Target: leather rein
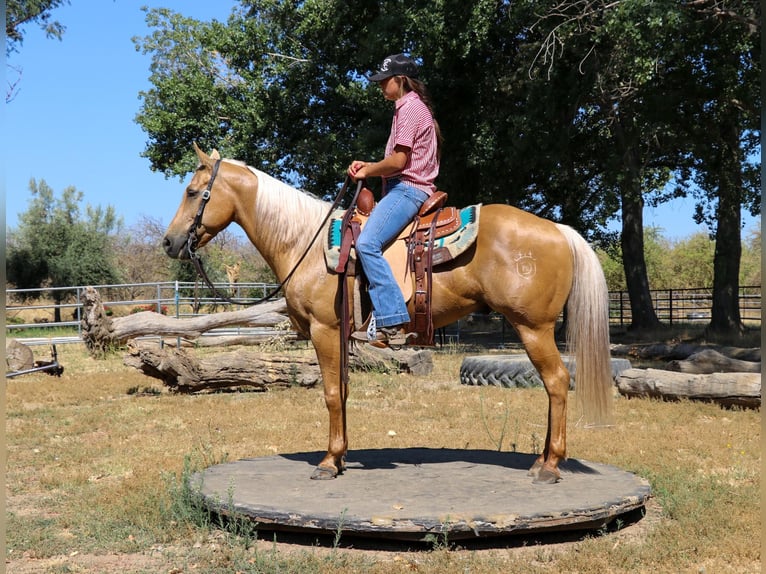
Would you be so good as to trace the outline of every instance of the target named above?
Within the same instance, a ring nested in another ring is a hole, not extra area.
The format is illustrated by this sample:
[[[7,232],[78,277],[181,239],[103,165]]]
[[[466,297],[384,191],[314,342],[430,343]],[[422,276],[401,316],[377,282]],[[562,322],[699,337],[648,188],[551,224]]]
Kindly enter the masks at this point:
[[[187,246],[187,251],[190,259],[193,263],[198,274],[213,292],[215,297],[231,304],[249,306],[258,304],[273,298],[286,285],[305,258],[332,214],[340,204],[343,197],[347,191],[351,179],[347,176],[342,187],[304,252],[282,282],[270,292],[258,300],[252,301],[234,300],[223,294],[216,288],[203,267],[200,255],[197,250],[198,239],[196,232],[202,225],[202,219],[205,208],[210,198],[214,182],[218,174],[219,168],[222,160],[218,158],[213,166],[211,176],[206,188],[202,193],[201,201],[194,219],[188,231]],[[355,196],[349,209],[352,210],[363,184],[363,180],[359,180]]]

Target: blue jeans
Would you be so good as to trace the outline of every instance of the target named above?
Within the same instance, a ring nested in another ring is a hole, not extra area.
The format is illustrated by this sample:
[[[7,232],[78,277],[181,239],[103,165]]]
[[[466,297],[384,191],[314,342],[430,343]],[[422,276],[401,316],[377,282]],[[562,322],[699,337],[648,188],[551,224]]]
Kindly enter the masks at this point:
[[[383,249],[411,222],[428,196],[425,192],[398,180],[392,179],[387,181],[387,193],[375,207],[356,242],[356,251],[369,284],[369,293],[372,303],[377,327],[390,327],[409,323],[410,317],[400,289],[393,276],[392,270],[382,254]]]

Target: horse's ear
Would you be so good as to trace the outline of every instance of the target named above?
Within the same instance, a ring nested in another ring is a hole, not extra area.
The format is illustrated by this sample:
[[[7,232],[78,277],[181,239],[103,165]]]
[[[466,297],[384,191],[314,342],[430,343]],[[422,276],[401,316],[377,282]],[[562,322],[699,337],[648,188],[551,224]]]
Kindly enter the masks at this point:
[[[216,160],[221,159],[221,157],[217,149],[214,149],[210,155],[210,158]]]
[[[194,150],[198,157],[201,164],[207,165],[211,162],[211,158],[201,150],[195,142],[193,142],[193,146]]]

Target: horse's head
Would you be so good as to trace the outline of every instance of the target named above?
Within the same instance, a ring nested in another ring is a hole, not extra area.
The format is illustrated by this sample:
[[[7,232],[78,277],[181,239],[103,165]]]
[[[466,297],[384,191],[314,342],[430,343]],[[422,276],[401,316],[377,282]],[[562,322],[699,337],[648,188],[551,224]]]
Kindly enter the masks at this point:
[[[235,201],[222,173],[226,164],[222,163],[216,151],[210,156],[201,151],[195,142],[194,147],[200,162],[186,189],[180,205],[163,238],[163,246],[168,256],[173,258],[188,259],[193,251],[207,243],[233,220],[235,215]]]

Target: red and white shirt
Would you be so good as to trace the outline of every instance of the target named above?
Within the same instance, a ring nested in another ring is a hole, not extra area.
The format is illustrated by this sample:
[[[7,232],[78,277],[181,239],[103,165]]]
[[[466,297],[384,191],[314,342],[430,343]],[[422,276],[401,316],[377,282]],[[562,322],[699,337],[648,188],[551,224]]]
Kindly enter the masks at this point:
[[[411,150],[408,162],[402,170],[398,173],[388,175],[387,179],[398,178],[423,191],[430,195],[436,190],[434,182],[439,173],[439,162],[437,154],[437,141],[433,117],[429,109],[416,92],[410,91],[396,101],[390,136],[386,145],[385,156],[393,154],[395,146],[399,145],[407,147]]]

